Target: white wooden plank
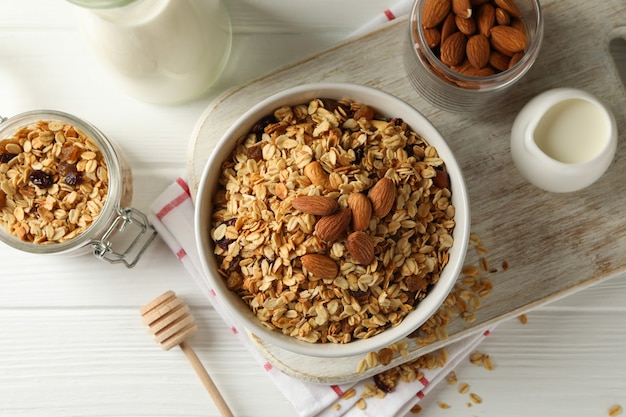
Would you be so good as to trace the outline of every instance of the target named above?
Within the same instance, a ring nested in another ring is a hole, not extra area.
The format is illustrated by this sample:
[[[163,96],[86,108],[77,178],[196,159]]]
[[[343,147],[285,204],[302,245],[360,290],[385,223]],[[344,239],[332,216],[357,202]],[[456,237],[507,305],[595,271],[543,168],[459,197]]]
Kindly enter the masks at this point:
[[[0,340],[0,392],[2,415],[43,415],[51,417],[73,415],[89,416],[120,415],[170,416],[175,415],[196,416],[217,414],[217,410],[181,351],[177,348],[166,352],[148,336],[137,309],[78,309],[72,310],[39,308],[35,309],[0,310],[0,332],[4,335]],[[199,327],[199,335],[191,339],[192,345],[236,415],[273,416],[292,416],[294,411],[277,390],[255,394],[257,387],[271,384],[268,376],[244,348],[233,344],[234,337],[212,310],[194,309],[194,314]]]
[[[496,367],[492,372],[465,361],[455,370],[459,383],[469,383],[471,392],[481,395],[483,404],[472,404],[467,394],[458,394],[458,385],[451,386],[444,382],[422,402],[424,415],[439,415],[448,411],[451,415],[518,416],[607,415],[608,408],[615,404],[626,405],[626,380],[624,376],[626,360],[616,347],[626,345],[626,324],[618,317],[623,317],[623,310],[615,311],[612,316],[596,311],[569,311],[564,313],[541,310],[528,313],[528,322],[525,326],[514,320],[504,322],[477,348],[481,352],[490,355]],[[439,402],[451,405],[450,410],[440,410]]]
[[[216,415],[210,400],[180,351],[175,349],[166,353],[152,341],[134,308],[94,308],[76,309],[40,308],[36,309],[0,309],[0,370],[0,398],[12,398],[8,415],[31,415],[64,416],[70,408],[73,415],[91,416],[112,415]],[[455,370],[460,382],[470,383],[472,391],[482,396],[485,403],[467,408],[467,398],[444,384],[423,404],[427,415],[438,412],[438,400],[451,404],[455,410],[489,416],[559,415],[561,409],[571,415],[598,415],[612,404],[626,401],[626,381],[623,377],[626,361],[619,347],[626,345],[626,324],[623,320],[623,309],[618,306],[611,316],[604,311],[574,311],[542,310],[529,313],[526,326],[515,320],[504,321],[477,349],[490,355],[497,367],[490,372],[465,362]],[[240,346],[233,342],[233,337],[213,310],[194,307],[192,311],[199,325],[199,333],[190,342],[237,415],[272,416],[294,416],[294,411],[269,380],[259,364]],[[602,298],[588,297],[592,305],[602,305]],[[260,385],[265,388],[257,395]]]

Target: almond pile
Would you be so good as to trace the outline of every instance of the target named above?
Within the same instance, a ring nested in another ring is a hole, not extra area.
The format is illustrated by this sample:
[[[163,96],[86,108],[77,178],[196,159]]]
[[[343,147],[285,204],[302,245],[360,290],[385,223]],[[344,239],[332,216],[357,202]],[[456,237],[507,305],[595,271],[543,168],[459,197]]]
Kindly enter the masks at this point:
[[[231,154],[223,164],[214,203],[211,234],[218,266],[228,288],[238,294],[263,324],[272,329],[311,343],[343,343],[370,337],[400,323],[426,296],[448,262],[454,226],[455,207],[451,202],[450,180],[444,163],[435,149],[399,118],[384,119],[370,106],[353,101],[320,98],[299,105],[281,107],[257,122],[250,132],[240,139]]]
[[[528,40],[522,13],[514,0],[424,0],[421,16],[421,27],[427,44],[444,65],[461,74],[477,77],[487,76],[506,71],[520,61],[525,52]]]
[[[292,202],[292,207],[309,214],[324,216],[315,224],[315,235],[324,241],[331,244],[342,237],[351,224],[353,231],[347,236],[346,247],[357,262],[364,265],[369,265],[374,260],[374,245],[368,234],[363,232],[368,228],[372,215],[383,218],[390,212],[396,197],[396,189],[392,180],[388,178],[382,178],[369,190],[368,195],[358,192],[351,193],[347,200],[348,207],[339,209],[338,201],[322,196],[304,196],[296,197]],[[301,257],[302,264],[312,275],[325,279],[334,279],[339,271],[336,262],[327,256],[316,254],[307,254]],[[323,170],[309,169],[311,165],[319,167],[319,162],[315,161],[303,169],[305,174],[314,185],[318,179],[322,179],[328,176]]]

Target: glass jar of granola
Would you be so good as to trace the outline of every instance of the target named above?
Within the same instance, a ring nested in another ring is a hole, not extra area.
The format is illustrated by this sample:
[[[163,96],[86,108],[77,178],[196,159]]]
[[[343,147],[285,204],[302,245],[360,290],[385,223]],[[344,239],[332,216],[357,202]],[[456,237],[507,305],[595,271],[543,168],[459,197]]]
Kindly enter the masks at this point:
[[[16,249],[37,254],[79,254],[91,251],[99,258],[112,263],[123,263],[128,267],[134,266],[156,234],[143,213],[130,207],[133,192],[131,168],[120,149],[99,130],[87,121],[59,111],[41,110],[22,113],[7,119],[0,118],[0,240]]]

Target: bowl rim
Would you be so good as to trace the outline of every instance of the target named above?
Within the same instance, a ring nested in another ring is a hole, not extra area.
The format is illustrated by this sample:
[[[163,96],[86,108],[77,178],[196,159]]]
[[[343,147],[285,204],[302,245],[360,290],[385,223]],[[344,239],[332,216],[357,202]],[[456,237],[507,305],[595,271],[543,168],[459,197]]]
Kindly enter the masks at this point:
[[[261,339],[287,351],[308,356],[333,358],[354,356],[378,350],[401,340],[428,320],[439,308],[455,284],[463,266],[469,240],[470,217],[469,198],[461,169],[447,143],[432,123],[416,109],[403,100],[379,89],[357,84],[338,82],[320,82],[291,87],[269,96],[251,107],[230,126],[215,145],[202,172],[194,214],[196,244],[202,271],[217,300],[236,320],[238,324]],[[315,98],[352,99],[369,105],[386,117],[401,117],[410,127],[436,149],[443,160],[450,175],[453,203],[456,209],[455,218],[454,243],[450,250],[450,260],[444,269],[438,282],[412,312],[405,316],[401,323],[367,339],[358,339],[345,344],[307,342],[266,327],[243,302],[238,295],[226,288],[220,275],[215,272],[217,265],[212,249],[213,243],[210,234],[211,217],[203,213],[212,213],[212,199],[217,183],[216,175],[223,161],[232,150],[237,140],[251,129],[255,122],[280,106],[306,103]],[[228,301],[241,303],[243,308],[237,308]],[[419,319],[409,320],[417,316],[415,312],[424,312]]]

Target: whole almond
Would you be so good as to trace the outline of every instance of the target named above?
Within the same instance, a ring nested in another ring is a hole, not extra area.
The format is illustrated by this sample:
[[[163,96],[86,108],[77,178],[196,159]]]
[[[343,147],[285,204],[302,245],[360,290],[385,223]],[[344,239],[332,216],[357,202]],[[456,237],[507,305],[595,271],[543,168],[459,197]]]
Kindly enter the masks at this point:
[[[441,36],[440,45],[451,35],[457,31],[456,20],[455,22],[456,16],[454,13],[450,12],[446,17],[442,24],[441,31]]]
[[[518,52],[512,56],[509,62],[508,70],[514,66],[521,60],[524,55],[524,53],[522,52]]]
[[[337,263],[332,259],[324,255],[311,253],[301,256],[300,259],[303,267],[312,275],[317,278],[326,279],[333,279],[337,276],[339,269]]]
[[[474,18],[464,18],[459,16],[455,16],[455,22],[458,30],[466,35],[473,35],[476,31],[477,27]]]
[[[477,34],[469,38],[466,45],[466,54],[469,61],[475,68],[483,68],[488,64],[490,56],[490,50],[491,50],[489,41],[486,36],[481,34]]]
[[[348,236],[346,246],[351,255],[362,265],[370,265],[374,259],[374,248],[372,240],[365,232],[359,231],[355,231]]]
[[[355,231],[363,231],[368,228],[372,212],[372,206],[368,197],[361,193],[351,193],[347,200],[348,206],[352,211],[352,226]]]
[[[396,195],[396,188],[393,180],[385,177],[378,181],[369,191],[368,196],[371,202],[374,215],[381,218],[386,216],[390,211],[395,201]]]
[[[462,62],[465,56],[467,39],[466,35],[460,32],[456,32],[451,35],[442,43],[440,53],[440,58],[443,63],[448,66],[458,65]]]
[[[523,51],[526,47],[527,43],[527,38],[521,31],[509,26],[495,26],[490,30],[491,38],[491,45],[498,51],[508,56],[512,56],[514,53]]]
[[[327,172],[324,170],[319,161],[313,161],[305,166],[303,170],[304,175],[310,180],[313,185],[317,186],[321,186],[325,187],[328,183],[329,176]]]
[[[352,218],[352,210],[349,208],[341,208],[336,213],[325,216],[318,220],[315,226],[315,233],[320,239],[326,242],[332,242],[339,239],[348,227]]]
[[[499,71],[506,71],[509,67],[510,57],[507,56],[493,49],[490,54],[489,63],[490,66]]]
[[[495,9],[492,5],[487,3],[482,5],[478,10],[476,18],[477,18],[477,27],[479,33],[489,37],[491,28],[495,26]]]
[[[475,67],[467,60],[460,65],[450,67],[455,71],[468,76],[477,77],[482,77],[492,75],[495,73],[494,69],[488,66],[480,68]],[[470,85],[462,81],[456,81],[456,84],[462,87],[466,88]]]
[[[422,7],[421,22],[423,27],[428,28],[436,26],[444,20],[448,14],[451,8],[451,0],[425,0]]]
[[[446,39],[441,45],[441,54],[440,58],[443,63],[448,66],[457,65],[461,63],[465,57],[465,48],[467,44],[467,36],[463,33],[459,32],[455,32]]]
[[[337,200],[322,196],[300,196],[292,199],[292,207],[303,212],[308,214],[325,216],[334,213],[339,208]]]
[[[518,30],[524,34],[526,36],[527,36],[526,27],[523,20],[522,19],[512,18],[510,24],[510,26]]]
[[[466,18],[470,18],[472,15],[472,7],[469,0],[452,0],[452,9],[455,14],[460,17]]]
[[[495,4],[510,14],[510,15],[519,19],[523,18],[521,12],[514,0],[495,0]]]
[[[509,25],[511,21],[510,15],[507,11],[499,7],[495,9],[495,13],[496,21],[498,25]]]
[[[435,27],[431,28],[424,28],[423,31],[424,38],[426,42],[426,43],[430,48],[434,48],[438,46],[440,44],[441,38],[441,33],[439,29]]]

